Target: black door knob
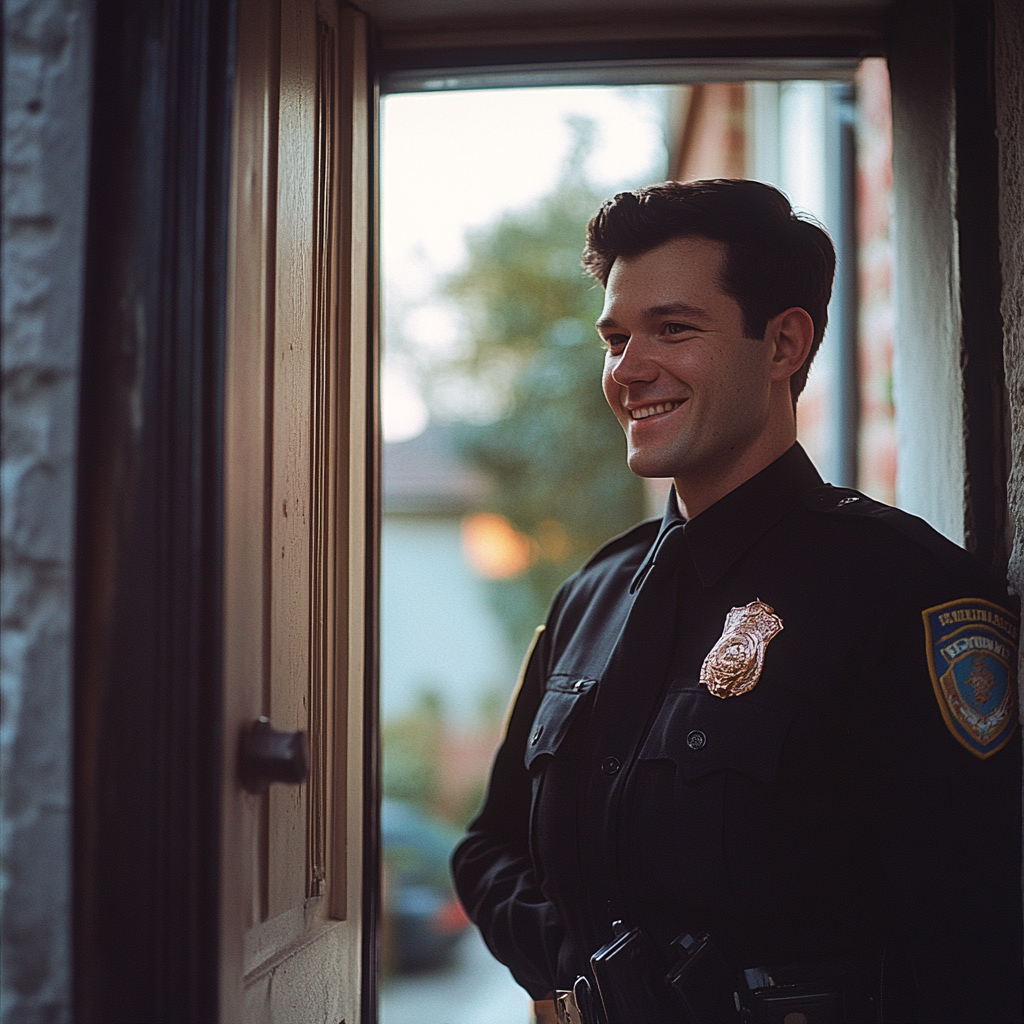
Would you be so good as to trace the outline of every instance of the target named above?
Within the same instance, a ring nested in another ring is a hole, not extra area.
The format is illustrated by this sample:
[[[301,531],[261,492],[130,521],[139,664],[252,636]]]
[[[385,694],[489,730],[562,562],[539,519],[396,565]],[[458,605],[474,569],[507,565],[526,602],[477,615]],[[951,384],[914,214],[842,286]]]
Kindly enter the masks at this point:
[[[267,717],[259,717],[242,736],[240,753],[239,770],[240,781],[245,789],[252,793],[264,793],[272,782],[299,784],[309,779],[310,761],[308,738],[304,731],[290,732],[275,730]]]

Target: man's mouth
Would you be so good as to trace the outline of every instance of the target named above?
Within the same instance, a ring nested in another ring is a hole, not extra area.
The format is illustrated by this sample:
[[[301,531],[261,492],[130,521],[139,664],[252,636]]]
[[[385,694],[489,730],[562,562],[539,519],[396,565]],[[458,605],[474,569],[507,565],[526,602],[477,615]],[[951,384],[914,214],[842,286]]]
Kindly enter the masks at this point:
[[[669,401],[660,403],[647,405],[634,408],[629,410],[630,415],[633,420],[641,420],[654,416],[670,412],[684,404],[682,401]]]

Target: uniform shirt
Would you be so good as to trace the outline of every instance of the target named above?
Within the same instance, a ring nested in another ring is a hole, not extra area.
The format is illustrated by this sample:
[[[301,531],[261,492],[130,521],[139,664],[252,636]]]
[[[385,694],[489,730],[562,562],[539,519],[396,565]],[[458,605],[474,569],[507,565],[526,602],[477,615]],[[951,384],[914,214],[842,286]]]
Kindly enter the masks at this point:
[[[899,1020],[1021,1020],[1021,778],[1015,680],[1017,618],[1005,590],[969,555],[916,518],[850,491],[825,486],[800,447],[796,447],[688,523],[681,520],[673,493],[664,520],[645,523],[604,546],[558,593],[528,660],[484,804],[452,860],[458,892],[493,953],[536,1000],[586,974],[590,954],[612,938],[612,920],[641,926],[658,942],[707,930],[738,968],[885,949],[890,1004],[903,999]],[[755,685],[739,696],[717,697],[701,679],[701,668],[723,633],[728,613],[759,601],[771,607],[783,628],[767,642]],[[670,585],[644,606],[642,628],[627,652],[615,650],[659,539],[677,532]],[[664,660],[646,662],[645,637]]]

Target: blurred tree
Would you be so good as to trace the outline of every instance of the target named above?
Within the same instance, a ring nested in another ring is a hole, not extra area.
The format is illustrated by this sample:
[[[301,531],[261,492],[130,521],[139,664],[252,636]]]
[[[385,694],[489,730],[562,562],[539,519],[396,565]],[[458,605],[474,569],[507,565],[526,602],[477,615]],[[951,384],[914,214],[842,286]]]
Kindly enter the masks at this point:
[[[604,541],[638,522],[645,515],[643,483],[626,468],[622,431],[604,401],[600,383],[603,354],[594,326],[602,305],[602,289],[581,271],[580,259],[586,224],[604,198],[589,183],[583,170],[595,126],[584,118],[569,121],[576,138],[556,189],[532,209],[512,212],[467,237],[468,258],[464,268],[447,280],[444,291],[462,310],[468,338],[464,356],[444,372],[497,392],[505,413],[491,423],[461,425],[455,433],[462,457],[486,472],[497,484],[493,508],[533,541],[534,559],[520,577],[493,582],[493,597],[514,645],[521,649],[543,618],[555,590]]]
[[[383,791],[385,797],[410,803],[424,809],[429,809],[436,799],[439,788],[438,770],[440,746],[443,732],[444,716],[443,700],[439,688],[425,685],[418,694],[415,706],[411,713],[391,719],[382,726],[383,756]]]

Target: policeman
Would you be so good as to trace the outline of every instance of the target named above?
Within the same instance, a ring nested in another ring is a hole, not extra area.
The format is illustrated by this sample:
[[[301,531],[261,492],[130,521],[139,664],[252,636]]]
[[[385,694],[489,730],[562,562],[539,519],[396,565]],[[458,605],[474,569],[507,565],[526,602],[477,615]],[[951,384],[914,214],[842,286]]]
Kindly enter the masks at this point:
[[[675,480],[665,515],[612,540],[561,588],[529,654],[483,807],[453,857],[456,888],[490,948],[547,1014],[558,994],[562,1013],[622,1024],[612,1006],[638,1005],[630,992],[595,991],[593,1008],[567,995],[579,978],[601,987],[596,971],[615,942],[638,934],[660,973],[698,935],[728,968],[712,973],[739,1021],[1021,1021],[1020,758],[1016,685],[1018,619],[1004,584],[920,520],[854,492],[825,485],[796,440],[795,404],[824,331],[836,258],[823,230],[796,217],[779,191],[750,181],[721,180],[648,187],[607,201],[589,225],[583,264],[606,288],[598,330],[605,346],[604,393],[626,436],[629,466],[636,474]],[[637,1024],[700,1019],[658,979],[667,999],[631,1013]]]

